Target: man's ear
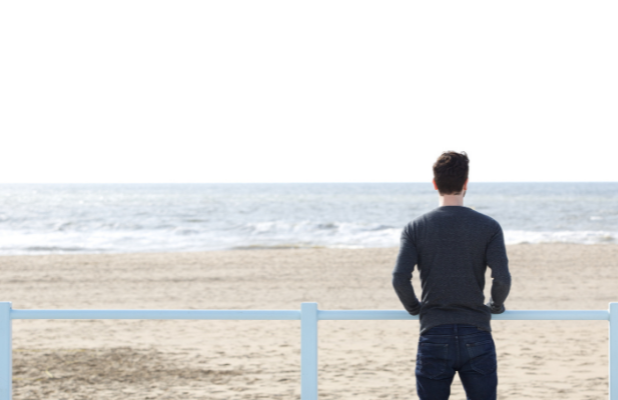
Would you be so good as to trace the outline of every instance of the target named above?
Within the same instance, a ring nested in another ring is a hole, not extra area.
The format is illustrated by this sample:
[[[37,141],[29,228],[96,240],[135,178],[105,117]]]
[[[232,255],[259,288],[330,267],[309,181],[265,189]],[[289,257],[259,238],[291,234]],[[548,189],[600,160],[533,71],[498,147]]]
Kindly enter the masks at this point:
[[[467,190],[468,179],[467,178],[464,184],[463,187],[462,191],[463,190]]]
[[[435,190],[438,190],[437,183],[436,185],[435,179],[432,179],[432,182]]]

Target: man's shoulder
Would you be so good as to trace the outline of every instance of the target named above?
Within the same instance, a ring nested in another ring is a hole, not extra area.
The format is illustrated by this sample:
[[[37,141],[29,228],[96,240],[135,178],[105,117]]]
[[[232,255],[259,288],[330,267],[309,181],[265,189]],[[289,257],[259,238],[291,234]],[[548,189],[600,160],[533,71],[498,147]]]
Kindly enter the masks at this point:
[[[434,217],[438,215],[438,210],[440,209],[435,209],[420,215],[413,219],[409,222],[408,223],[406,227],[408,228],[412,228],[421,224],[425,223],[429,220],[433,219]]]
[[[499,226],[500,225],[498,221],[488,215],[482,213],[477,211],[472,208],[468,208],[469,211],[471,215],[472,215],[476,218],[487,223],[495,226]]]
[[[424,227],[431,225],[437,221],[441,216],[440,210],[441,209],[437,208],[432,210],[418,216],[407,223],[404,229],[409,235],[419,230],[424,230]]]

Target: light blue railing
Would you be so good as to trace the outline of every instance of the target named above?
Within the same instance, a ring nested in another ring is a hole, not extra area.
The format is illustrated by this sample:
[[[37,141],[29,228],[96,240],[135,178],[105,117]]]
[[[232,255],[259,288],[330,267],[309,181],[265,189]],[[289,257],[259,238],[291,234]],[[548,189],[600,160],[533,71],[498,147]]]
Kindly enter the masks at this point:
[[[318,320],[414,320],[419,318],[398,310],[319,310],[316,303],[301,303],[301,310],[12,310],[10,302],[0,302],[0,400],[12,400],[12,343],[11,338],[12,320],[17,319],[138,319],[179,320],[301,320],[301,400],[318,400]],[[609,304],[609,310],[542,310],[508,311],[502,314],[492,316],[492,320],[609,320],[609,400],[618,400],[618,302]]]

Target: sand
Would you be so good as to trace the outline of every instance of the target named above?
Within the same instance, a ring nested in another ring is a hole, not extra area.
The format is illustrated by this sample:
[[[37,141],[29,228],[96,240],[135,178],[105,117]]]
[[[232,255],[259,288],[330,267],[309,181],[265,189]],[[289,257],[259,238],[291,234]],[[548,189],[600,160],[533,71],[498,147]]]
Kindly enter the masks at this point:
[[[17,320],[13,322],[14,399],[298,399],[300,395],[300,321]],[[402,309],[389,281],[397,250],[393,249],[334,249],[242,250],[213,252],[91,255],[1,256],[0,301],[11,301],[14,309],[299,309],[302,301],[317,301],[321,309]],[[608,395],[608,323],[604,321],[492,321],[492,328],[498,351],[499,399],[606,399]],[[319,321],[319,391],[321,399],[416,399],[414,369],[418,332],[418,321]],[[618,300],[618,245],[508,245],[513,285],[506,305],[508,310],[543,309],[607,309],[609,302]],[[458,376],[452,384],[452,399],[466,398]],[[420,295],[418,274],[412,282]],[[488,270],[486,296],[489,292],[490,279]]]

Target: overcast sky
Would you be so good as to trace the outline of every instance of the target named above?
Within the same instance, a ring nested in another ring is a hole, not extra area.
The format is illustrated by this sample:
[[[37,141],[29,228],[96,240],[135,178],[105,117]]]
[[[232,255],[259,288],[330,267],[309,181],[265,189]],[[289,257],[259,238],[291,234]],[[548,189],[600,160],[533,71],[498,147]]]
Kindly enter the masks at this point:
[[[431,163],[444,150],[468,151],[471,161],[471,181],[616,181],[618,152],[618,3],[611,1],[301,1],[79,1],[2,2],[0,6],[0,182],[414,182],[431,180]]]

